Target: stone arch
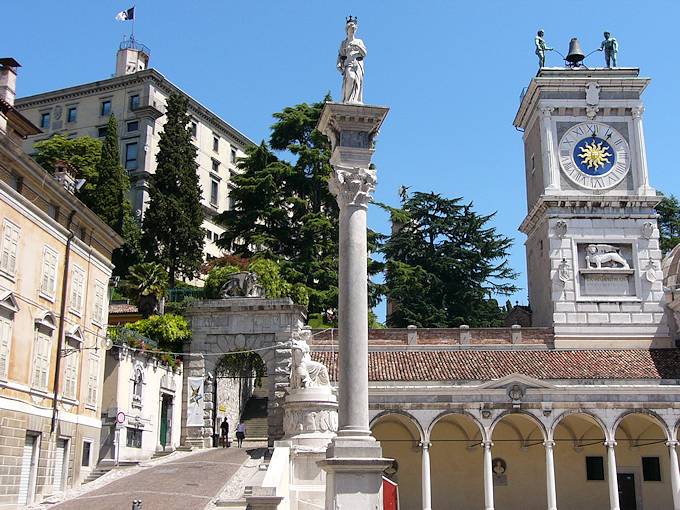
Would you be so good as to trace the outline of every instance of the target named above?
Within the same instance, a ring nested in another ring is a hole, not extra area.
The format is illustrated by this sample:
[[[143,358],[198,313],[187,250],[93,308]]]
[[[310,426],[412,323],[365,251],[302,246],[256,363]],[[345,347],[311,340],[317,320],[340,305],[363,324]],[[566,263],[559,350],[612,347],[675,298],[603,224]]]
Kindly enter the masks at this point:
[[[548,436],[550,439],[554,438],[554,434],[557,427],[559,425],[569,416],[578,415],[585,417],[589,421],[598,426],[599,426],[604,436],[605,440],[609,439],[609,433],[607,427],[602,419],[598,416],[585,410],[574,409],[572,410],[568,410],[562,413],[554,419],[548,431]]]
[[[486,432],[484,427],[480,421],[471,413],[464,410],[446,410],[437,415],[432,421],[429,425],[426,432],[425,438],[429,441],[432,432],[437,423],[448,416],[454,416],[458,415],[466,417],[472,420],[472,421],[477,427],[481,436],[482,441],[487,440]]]
[[[518,415],[523,416],[530,420],[538,429],[541,433],[544,441],[549,439],[548,432],[545,426],[536,416],[529,412],[522,410],[516,410],[507,410],[498,415],[494,420],[489,428],[489,439],[491,440],[493,436],[494,431],[497,425],[505,418],[512,415]]]
[[[369,424],[369,428],[373,428],[378,422],[387,417],[391,415],[398,415],[403,417],[413,424],[417,430],[419,434],[419,438],[413,438],[421,442],[425,440],[425,435],[422,426],[416,417],[405,411],[398,409],[390,409],[382,411],[372,418]]]
[[[643,416],[648,420],[658,426],[666,437],[666,440],[672,440],[673,438],[669,429],[666,423],[658,414],[651,410],[647,409],[634,409],[630,410],[627,410],[621,413],[613,423],[611,431],[611,438],[614,439],[617,430],[626,418],[635,415]],[[629,434],[632,440],[632,433]]]

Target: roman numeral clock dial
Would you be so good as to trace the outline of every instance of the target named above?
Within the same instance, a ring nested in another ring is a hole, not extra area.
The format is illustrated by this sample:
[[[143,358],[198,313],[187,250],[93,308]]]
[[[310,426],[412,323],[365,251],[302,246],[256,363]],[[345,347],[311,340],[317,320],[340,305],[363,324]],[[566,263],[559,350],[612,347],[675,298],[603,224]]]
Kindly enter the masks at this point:
[[[559,159],[562,170],[572,182],[581,187],[593,190],[604,190],[615,186],[623,180],[630,168],[630,149],[624,137],[616,130],[605,124],[594,122],[587,122],[574,125],[564,134],[559,143]]]

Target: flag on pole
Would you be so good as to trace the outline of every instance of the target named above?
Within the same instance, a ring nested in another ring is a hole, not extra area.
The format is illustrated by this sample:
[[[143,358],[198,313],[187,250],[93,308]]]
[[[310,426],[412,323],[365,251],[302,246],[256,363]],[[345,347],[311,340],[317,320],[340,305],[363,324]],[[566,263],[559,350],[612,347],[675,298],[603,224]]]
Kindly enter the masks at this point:
[[[135,7],[133,7],[126,10],[119,12],[115,17],[116,20],[121,21],[130,21],[134,20],[134,13]]]

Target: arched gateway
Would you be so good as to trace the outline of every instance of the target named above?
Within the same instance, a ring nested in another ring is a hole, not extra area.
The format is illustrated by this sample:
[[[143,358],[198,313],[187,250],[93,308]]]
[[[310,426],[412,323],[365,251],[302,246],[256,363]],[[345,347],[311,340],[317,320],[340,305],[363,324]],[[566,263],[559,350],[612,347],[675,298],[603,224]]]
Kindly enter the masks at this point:
[[[283,436],[283,408],[284,388],[288,385],[291,356],[290,341],[299,335],[300,328],[305,324],[306,308],[296,305],[289,299],[270,299],[246,297],[199,301],[191,304],[186,313],[192,329],[192,340],[185,348],[186,356],[185,360],[181,443],[185,446],[206,447],[212,445],[213,417],[213,390],[215,366],[223,353],[239,350],[256,350],[266,364],[268,387],[268,437],[270,445]]]

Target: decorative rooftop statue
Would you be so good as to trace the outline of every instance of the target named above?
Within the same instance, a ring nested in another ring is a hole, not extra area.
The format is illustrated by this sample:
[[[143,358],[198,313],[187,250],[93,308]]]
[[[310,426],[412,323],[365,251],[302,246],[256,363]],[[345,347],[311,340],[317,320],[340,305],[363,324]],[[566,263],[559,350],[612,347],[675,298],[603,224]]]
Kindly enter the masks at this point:
[[[349,16],[346,20],[346,29],[347,37],[341,43],[337,60],[337,67],[343,76],[342,97],[342,102],[346,103],[363,104],[364,70],[364,59],[367,53],[366,47],[361,39],[355,38],[355,33],[358,26],[358,21],[356,17]]]
[[[539,63],[539,69],[545,66],[545,52],[553,50],[554,49],[546,45],[544,38],[544,31],[541,29],[539,29],[535,38],[535,52],[538,57]]]
[[[320,387],[330,388],[330,382],[327,367],[321,363],[312,360],[310,354],[310,349],[307,340],[311,335],[311,331],[303,329],[299,334],[300,338],[293,341],[291,348],[292,352],[292,356],[290,380],[290,387],[293,389]]]
[[[599,51],[604,51],[606,67],[609,68],[617,68],[618,41],[608,32],[604,32],[604,39],[601,44]]]

